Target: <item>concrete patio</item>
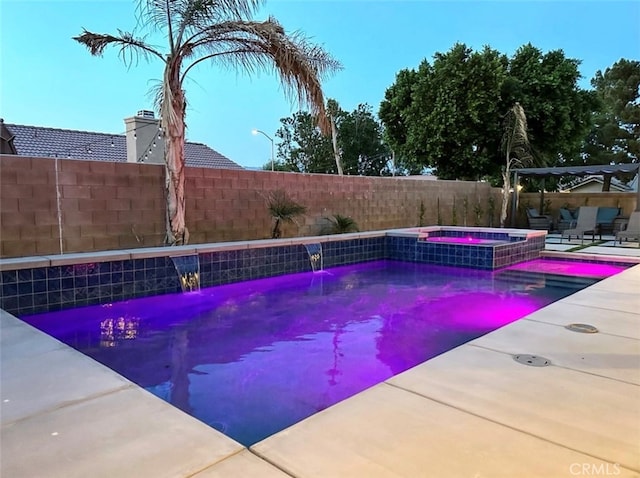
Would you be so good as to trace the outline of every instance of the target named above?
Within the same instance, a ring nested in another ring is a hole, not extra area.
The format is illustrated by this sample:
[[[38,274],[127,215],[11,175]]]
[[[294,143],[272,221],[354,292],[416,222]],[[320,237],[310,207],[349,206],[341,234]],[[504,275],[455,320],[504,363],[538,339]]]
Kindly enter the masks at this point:
[[[136,386],[121,376],[3,311],[0,317],[1,375],[1,410],[0,477],[199,477],[330,477],[511,477],[640,476],[640,263],[511,324],[439,356],[333,406],[261,442],[248,449]],[[549,359],[550,366],[527,366],[513,360],[514,354],[531,354]],[[591,324],[600,330],[594,334],[575,333],[563,327],[574,322]],[[639,262],[640,248],[628,260]],[[602,253],[584,250],[583,257]]]

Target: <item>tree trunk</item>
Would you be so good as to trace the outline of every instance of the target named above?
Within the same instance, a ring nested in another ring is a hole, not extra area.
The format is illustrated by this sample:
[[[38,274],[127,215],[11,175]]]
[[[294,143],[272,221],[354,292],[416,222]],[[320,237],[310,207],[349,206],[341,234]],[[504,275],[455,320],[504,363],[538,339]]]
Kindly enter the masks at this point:
[[[610,190],[612,175],[608,174],[605,174],[603,178],[603,181],[602,192],[609,192]]]
[[[334,117],[333,115],[330,115],[330,119],[332,139],[332,143],[337,169],[338,175],[343,176],[343,171],[341,161],[341,156],[337,146],[337,132]]]
[[[172,245],[182,245],[188,243],[188,231],[185,224],[184,170],[185,162],[184,150],[185,132],[185,100],[183,91],[179,80],[180,76],[180,62],[169,61],[165,70],[161,110],[162,127],[165,144],[165,179],[166,201],[166,243]]]
[[[276,239],[280,238],[281,234],[280,227],[280,218],[276,218],[276,221],[274,227],[272,231],[272,239]]]
[[[504,227],[506,222],[508,205],[510,196],[510,171],[506,168],[502,173],[503,178],[502,201],[500,219],[500,227]]]

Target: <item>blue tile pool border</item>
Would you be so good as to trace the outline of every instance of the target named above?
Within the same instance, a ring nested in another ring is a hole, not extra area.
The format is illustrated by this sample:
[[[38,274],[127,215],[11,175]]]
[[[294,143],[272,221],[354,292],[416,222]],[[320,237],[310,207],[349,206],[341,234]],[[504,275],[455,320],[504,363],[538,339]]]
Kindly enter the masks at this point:
[[[15,315],[38,313],[182,291],[172,258],[176,256],[199,255],[201,288],[312,270],[305,244],[322,243],[324,268],[385,259],[453,266],[490,270],[539,257],[544,247],[545,233],[536,231],[478,228],[432,227],[278,240],[252,241],[188,246],[151,248],[0,260],[0,308]],[[475,245],[420,242],[417,238],[426,231],[442,235],[468,234],[471,229],[475,237],[505,241],[489,245]]]

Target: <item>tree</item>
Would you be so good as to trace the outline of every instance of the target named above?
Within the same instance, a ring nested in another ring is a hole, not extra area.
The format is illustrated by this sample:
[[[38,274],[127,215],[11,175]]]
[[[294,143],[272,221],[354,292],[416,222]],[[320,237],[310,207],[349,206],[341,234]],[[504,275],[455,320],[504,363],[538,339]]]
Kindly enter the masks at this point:
[[[278,145],[278,157],[294,171],[318,173],[339,174],[338,164],[346,175],[389,175],[390,171],[387,165],[390,153],[383,141],[383,129],[374,116],[369,105],[361,104],[352,112],[344,112],[335,100],[329,99],[327,107],[335,132],[330,138],[323,136],[313,121],[312,116],[304,111],[298,112],[290,117],[281,119],[281,126],[275,134],[281,141]]]
[[[386,90],[385,97],[380,106],[379,117],[383,124],[383,135],[384,141],[391,150],[394,174],[399,170],[403,174],[419,174],[423,168],[422,163],[416,159],[424,156],[418,152],[411,151],[407,144],[407,136],[408,126],[406,120],[406,115],[411,104],[413,87],[417,80],[419,74],[413,70],[403,69],[397,74],[395,83]],[[423,65],[428,66],[424,61]]]
[[[502,89],[502,111],[518,101],[526,112],[531,145],[539,161],[552,165],[567,165],[579,160],[581,146],[592,125],[592,112],[598,107],[594,92],[578,88],[580,60],[566,58],[562,50],[554,50],[544,54],[529,43],[518,49],[509,62],[508,78]]]
[[[347,175],[368,175],[372,176],[389,175],[390,171],[388,165],[390,153],[383,141],[383,128],[373,115],[371,107],[366,104],[360,104],[353,112],[343,112],[340,119],[338,136],[344,170]]]
[[[500,220],[500,226],[504,227],[506,219],[511,187],[510,177],[512,169],[518,166],[520,167],[530,165],[533,161],[533,157],[531,153],[527,130],[527,119],[524,111],[521,105],[517,102],[508,110],[503,122],[503,133],[501,143],[501,149],[505,157],[505,165],[502,171],[503,182],[502,195],[502,202]]]
[[[327,108],[331,129],[331,134],[332,148],[336,164],[337,174],[341,176],[343,175],[343,169],[342,164],[341,151],[338,145],[338,136],[336,124],[341,113],[338,102],[330,98],[327,103]]]
[[[262,22],[251,19],[263,0],[227,0],[220,2],[209,0],[139,0],[139,22],[143,28],[165,30],[169,48],[164,52],[133,33],[120,31],[117,35],[93,33],[85,30],[74,39],[87,47],[92,55],[102,55],[107,46],[117,47],[124,62],[129,64],[133,57],[156,58],[165,64],[159,96],[159,104],[162,132],[165,142],[165,165],[167,209],[166,242],[170,244],[183,244],[188,242],[188,231],[185,224],[184,157],[186,100],[183,83],[186,77],[193,67],[205,61],[219,62],[248,72],[273,69],[277,72],[287,93],[295,95],[300,102],[308,105],[322,130],[328,133],[329,127],[325,112],[323,94],[320,80],[325,74],[339,69],[339,63],[320,47],[311,43],[300,33],[286,34],[284,29],[272,16]]]
[[[264,171],[270,171],[289,172],[293,172],[289,165],[278,159],[275,159],[272,166],[271,160],[263,164],[261,168]]]
[[[291,171],[313,173],[337,173],[336,164],[334,160],[332,145],[332,139],[321,132],[311,114],[307,112],[302,111],[280,120],[282,125],[276,132],[276,137],[282,140],[277,144],[278,157]]]
[[[474,52],[463,44],[457,44],[447,53],[436,53],[433,64],[424,60],[416,70],[404,70],[399,73],[394,84],[388,89],[380,108],[380,117],[393,150],[402,156],[409,156],[419,164],[436,168],[437,176],[446,179],[500,178],[504,162],[500,147],[503,113],[518,101],[527,112],[529,138],[537,159],[553,164],[566,161],[577,155],[581,141],[588,130],[593,102],[592,94],[577,87],[579,61],[566,58],[560,49],[544,54],[529,44],[522,47],[510,58],[488,47],[479,52]]]
[[[457,44],[446,54],[436,53],[433,66],[425,59],[414,73],[401,72],[397,77],[398,83],[388,90],[380,110],[380,117],[390,137],[392,146],[397,153],[414,158],[419,165],[435,167],[439,177],[447,179],[475,179],[495,171],[500,138],[500,116],[497,101],[506,71],[506,59],[496,51],[487,47],[480,53],[474,52],[463,44]],[[493,160],[494,168],[490,167]]]
[[[591,164],[613,164],[638,162],[640,150],[640,61],[633,61],[622,59],[603,72],[599,70],[591,81],[598,99],[600,108],[594,115],[594,125],[586,139],[583,150],[583,156],[586,163]],[[602,190],[609,190],[610,176],[605,178]]]

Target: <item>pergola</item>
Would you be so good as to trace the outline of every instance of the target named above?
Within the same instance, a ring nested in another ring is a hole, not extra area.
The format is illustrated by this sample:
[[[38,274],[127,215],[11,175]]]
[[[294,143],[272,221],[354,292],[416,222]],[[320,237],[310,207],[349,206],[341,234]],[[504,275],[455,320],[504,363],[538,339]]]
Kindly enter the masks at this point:
[[[514,193],[512,197],[511,212],[511,224],[515,226],[515,217],[517,209],[518,199],[518,190],[517,186],[520,177],[534,177],[543,178],[553,176],[557,177],[564,176],[574,176],[607,175],[634,174],[638,175],[640,170],[640,163],[628,163],[626,164],[578,166],[561,167],[525,168],[517,169],[513,170],[513,175]],[[640,211],[640,183],[637,188],[636,211]]]

